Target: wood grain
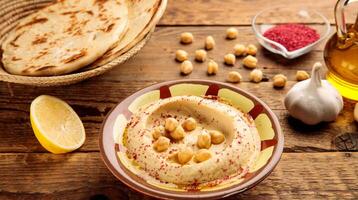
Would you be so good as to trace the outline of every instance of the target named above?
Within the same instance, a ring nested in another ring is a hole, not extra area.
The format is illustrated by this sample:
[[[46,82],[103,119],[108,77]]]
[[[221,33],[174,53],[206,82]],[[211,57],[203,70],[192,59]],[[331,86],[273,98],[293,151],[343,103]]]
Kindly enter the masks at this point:
[[[333,8],[336,0],[299,0],[295,1],[277,0],[273,1],[259,0],[198,0],[194,1],[180,0],[170,0],[166,12],[151,39],[141,51],[124,64],[103,75],[75,85],[59,87],[41,88],[4,83],[0,83],[0,199],[105,199],[138,200],[150,198],[132,191],[114,178],[106,168],[100,158],[98,144],[98,139],[102,122],[113,106],[137,90],[161,81],[191,78],[224,81],[228,72],[234,70],[239,71],[243,76],[243,82],[235,85],[252,93],[268,104],[279,118],[285,137],[284,153],[278,166],[270,176],[254,189],[230,198],[230,200],[239,199],[358,199],[358,152],[339,152],[333,142],[337,136],[348,132],[357,133],[358,127],[353,118],[353,102],[346,101],[344,110],[334,123],[327,123],[312,127],[305,126],[289,116],[282,103],[285,93],[296,83],[295,74],[297,70],[310,71],[312,65],[318,61],[323,62],[323,54],[324,42],[309,54],[293,60],[287,60],[268,52],[260,47],[258,52],[259,66],[270,81],[257,84],[247,82],[250,71],[241,65],[242,58],[238,58],[234,68],[223,65],[223,55],[232,52],[233,46],[237,43],[258,45],[250,26],[252,18],[258,12],[270,6],[289,4],[288,9],[307,7],[317,10],[328,18],[334,31]],[[34,136],[29,121],[29,109],[31,101],[41,94],[53,95],[65,100],[74,108],[84,122],[87,138],[84,146],[77,151],[64,155],[54,155],[46,152],[39,144]],[[209,58],[218,62],[221,67],[217,76],[206,76],[206,64],[193,61],[194,50],[203,48],[204,37],[211,35],[215,38],[217,44],[214,50],[208,52]],[[189,52],[190,58],[194,65],[194,72],[186,77],[179,75],[179,63],[173,60],[176,49],[183,49]],[[285,74],[289,80],[287,86],[281,90],[273,89],[269,78],[279,73]],[[189,45],[180,45],[178,35],[185,31],[193,32],[196,41]],[[232,25],[239,29],[239,37],[235,40],[225,40],[225,30]],[[277,22],[280,16],[272,16],[266,22]],[[316,28],[322,27],[314,20],[309,23]],[[287,19],[294,20],[293,15],[286,15]]]
[[[50,198],[73,199],[89,199],[97,197],[106,197],[112,199],[131,199],[135,200],[144,198],[140,194],[131,191],[113,177],[103,164],[98,153],[81,153],[62,155],[56,155],[44,153],[32,153],[28,154],[20,153],[15,154],[9,153],[0,155],[0,165],[2,166],[0,172],[0,187],[1,185],[0,197],[15,198],[20,196],[32,199],[46,199]],[[358,186],[355,178],[358,176],[358,153],[285,153],[278,166],[268,178],[255,188],[242,194],[228,199],[248,198],[259,199],[275,199],[279,197],[283,199],[353,199],[358,197]]]
[[[286,74],[289,80],[295,80],[295,75],[297,70],[304,70],[311,71],[312,65],[318,61],[324,63],[323,58],[323,50],[325,42],[322,42],[315,50],[308,54],[296,59],[288,60],[267,51],[260,47],[250,27],[237,27],[239,31],[239,35],[237,39],[233,40],[225,40],[225,30],[229,27],[208,27],[210,26],[200,27],[191,26],[189,27],[158,27],[152,37],[143,49],[126,63],[95,79],[96,80],[137,81],[142,80],[149,81],[160,81],[185,78],[196,78],[225,81],[228,72],[234,70],[239,71],[243,76],[243,81],[248,81],[248,75],[250,71],[242,66],[242,57],[238,57],[234,67],[224,65],[223,60],[224,55],[228,53],[233,53],[233,48],[235,44],[240,43],[246,45],[251,44],[255,44],[259,49],[257,56],[259,62],[258,66],[269,78],[278,73]],[[216,41],[216,45],[214,49],[208,52],[208,58],[216,61],[220,65],[219,73],[215,76],[209,76],[206,74],[207,62],[201,63],[194,61],[194,54],[195,50],[204,48],[205,36],[212,35]],[[193,62],[194,68],[193,73],[188,76],[181,76],[179,72],[180,63],[175,61],[175,52],[179,49],[183,49],[189,53],[189,59]],[[187,45],[183,45],[179,43],[179,35],[186,31],[194,33],[194,43]]]
[[[258,12],[271,7],[280,5],[280,6],[288,4],[287,0],[277,0],[273,1],[259,0],[224,0],[226,1],[218,0],[202,0],[190,1],[190,3],[186,0],[170,0],[165,14],[160,23],[162,25],[226,25],[250,25],[252,19]],[[334,21],[333,11],[336,0],[318,0],[314,1],[308,0],[297,0],[295,1],[290,1],[288,6],[287,9],[297,10],[301,8],[310,8],[318,11],[328,18],[332,24]],[[272,16],[269,20],[274,21],[275,16]],[[292,16],[285,16],[289,19],[292,19]]]
[[[129,85],[127,82],[115,82],[102,80],[100,89],[96,89],[95,94],[90,91],[97,87],[97,81],[88,81],[73,86],[53,88],[47,88],[27,87],[19,85],[10,85],[12,96],[8,96],[9,90],[4,84],[0,85],[0,108],[1,112],[0,119],[2,126],[0,137],[0,152],[44,152],[45,150],[38,143],[32,131],[29,119],[29,109],[31,101],[37,96],[43,94],[53,95],[65,100],[71,105],[83,120],[86,131],[87,139],[80,151],[98,151],[98,139],[102,122],[112,107],[138,89],[148,86],[155,82],[143,82],[131,81]],[[353,115],[353,103],[346,103],[344,112],[342,112],[336,122],[318,125],[313,127],[305,126],[300,123],[289,116],[282,103],[285,94],[288,90],[295,82],[290,81],[285,89],[281,90],[272,89],[272,83],[266,82],[256,84],[244,82],[237,85],[239,87],[253,93],[267,103],[274,111],[279,118],[282,127],[286,138],[285,147],[286,152],[338,151],[332,142],[336,136],[348,132],[353,132],[357,131],[357,127],[354,122]]]

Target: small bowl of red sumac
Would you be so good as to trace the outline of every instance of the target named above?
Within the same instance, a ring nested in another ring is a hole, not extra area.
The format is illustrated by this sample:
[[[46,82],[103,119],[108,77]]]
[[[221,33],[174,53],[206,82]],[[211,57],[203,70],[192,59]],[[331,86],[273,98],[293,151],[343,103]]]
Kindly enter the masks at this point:
[[[253,30],[259,43],[268,50],[276,54],[279,54],[286,58],[291,59],[298,57],[311,51],[323,40],[330,34],[330,24],[327,18],[318,12],[307,8],[297,8],[278,6],[266,9],[260,12],[253,18],[252,23]]]

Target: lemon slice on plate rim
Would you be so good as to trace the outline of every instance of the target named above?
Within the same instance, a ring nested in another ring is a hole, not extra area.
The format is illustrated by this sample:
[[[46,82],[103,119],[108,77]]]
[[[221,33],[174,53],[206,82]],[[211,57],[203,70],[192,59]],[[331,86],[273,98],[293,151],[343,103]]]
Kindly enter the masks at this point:
[[[76,113],[67,103],[62,100],[52,96],[46,95],[41,95],[32,101],[30,108],[30,118],[32,127],[36,137],[40,143],[44,148],[50,152],[57,154],[70,152],[75,150],[82,146],[85,140],[85,130],[83,125],[79,117]]]

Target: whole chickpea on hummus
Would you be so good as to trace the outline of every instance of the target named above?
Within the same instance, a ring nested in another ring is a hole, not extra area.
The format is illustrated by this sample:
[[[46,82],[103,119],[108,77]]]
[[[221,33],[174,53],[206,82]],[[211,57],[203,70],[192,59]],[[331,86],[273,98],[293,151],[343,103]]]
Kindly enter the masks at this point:
[[[253,120],[250,115],[246,114],[217,98],[192,96],[177,96],[158,100],[140,109],[133,114],[129,122],[122,142],[127,153],[127,159],[131,166],[127,167],[133,172],[151,184],[167,188],[180,189],[212,187],[222,184],[231,179],[243,177],[253,166],[260,152],[260,138]]]

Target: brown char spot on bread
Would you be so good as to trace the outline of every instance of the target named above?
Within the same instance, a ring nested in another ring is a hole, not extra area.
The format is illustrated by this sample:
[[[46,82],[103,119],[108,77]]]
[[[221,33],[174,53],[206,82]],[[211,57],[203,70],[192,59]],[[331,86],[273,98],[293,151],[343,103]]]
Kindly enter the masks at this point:
[[[34,45],[45,43],[47,42],[47,38],[45,37],[39,37],[37,38],[33,41],[32,42],[33,46]]]
[[[85,20],[79,23],[82,24],[80,25],[86,26],[89,21],[90,20]]]
[[[74,35],[75,37],[75,35],[79,36],[82,35],[82,31],[79,29],[75,31],[75,33],[74,31],[72,35]]]
[[[62,60],[61,62],[66,64],[74,61],[86,55],[87,53],[88,52],[84,49],[81,49],[79,53],[73,55],[67,58]]]
[[[48,51],[44,49],[44,50],[39,52],[39,54],[35,57],[33,58],[36,60],[40,59],[42,57],[48,53]]]
[[[102,31],[106,32],[110,32],[113,28],[115,24],[113,23],[111,24]]]
[[[103,4],[108,0],[94,0],[94,5],[99,4]]]
[[[13,46],[14,47],[18,47],[20,46],[15,43],[20,37],[24,32],[22,32],[16,36],[9,44]]]
[[[69,12],[64,12],[60,14],[62,15],[73,15],[78,13],[81,11],[67,11]]]
[[[150,13],[153,8],[148,8],[144,11]]]
[[[29,73],[37,71],[43,71],[51,68],[55,68],[57,66],[46,65],[48,66],[36,66],[38,67],[34,66],[31,66],[21,71],[24,73]]]
[[[52,41],[48,44],[51,46],[52,46],[56,45],[57,41],[57,40],[53,41]]]
[[[86,13],[93,16],[94,15],[92,11],[91,10],[87,10]]]
[[[12,45],[14,47],[19,47],[19,45],[18,45],[13,41],[8,44]]]
[[[55,68],[57,66],[43,66],[41,67],[36,69],[36,71],[43,71],[51,68]]]
[[[101,13],[99,13],[98,16],[101,21],[107,21],[108,20],[107,16]]]
[[[34,17],[32,20],[32,21],[29,22],[24,24],[17,27],[16,30],[18,30],[24,27],[33,25],[39,23],[44,23],[48,21],[48,19],[46,18],[38,18]]]
[[[13,61],[17,61],[22,60],[20,58],[12,57],[11,61],[12,60]]]
[[[103,4],[108,0],[94,0],[93,6],[94,5],[95,7],[97,4],[99,9],[101,12],[104,8]]]

